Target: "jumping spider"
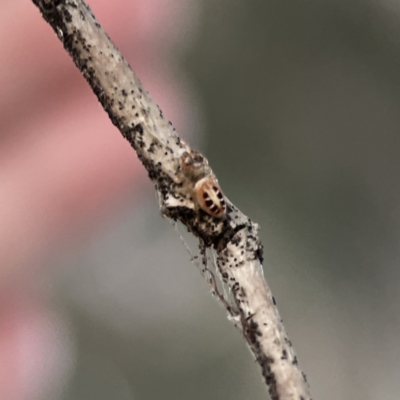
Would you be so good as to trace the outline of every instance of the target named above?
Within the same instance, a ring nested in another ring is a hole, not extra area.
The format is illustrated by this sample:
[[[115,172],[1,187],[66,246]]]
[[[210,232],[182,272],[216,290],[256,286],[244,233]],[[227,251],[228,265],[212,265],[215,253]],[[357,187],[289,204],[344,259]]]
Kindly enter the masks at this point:
[[[216,178],[208,164],[208,161],[199,153],[188,148],[188,150],[183,152],[181,156],[180,170],[183,175],[181,181],[187,184],[183,186],[184,190],[189,190],[197,211],[199,207],[204,211],[210,215],[217,218],[224,218],[226,211],[226,204],[224,196],[219,186]]]

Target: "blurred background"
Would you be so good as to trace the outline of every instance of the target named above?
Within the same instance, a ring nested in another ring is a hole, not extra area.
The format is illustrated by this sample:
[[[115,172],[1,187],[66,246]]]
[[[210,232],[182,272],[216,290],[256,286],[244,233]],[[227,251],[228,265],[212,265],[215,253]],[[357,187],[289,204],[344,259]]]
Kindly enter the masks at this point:
[[[93,11],[183,138],[207,155],[226,195],[244,212],[260,224],[265,251],[265,273],[315,399],[397,399],[400,392],[400,181],[400,2],[385,0],[313,0],[280,2],[264,0],[90,0]],[[258,368],[244,342],[196,270],[172,226],[159,216],[156,195],[132,149],[115,129],[53,33],[30,1],[2,0],[0,7],[0,400],[262,399],[269,398]]]

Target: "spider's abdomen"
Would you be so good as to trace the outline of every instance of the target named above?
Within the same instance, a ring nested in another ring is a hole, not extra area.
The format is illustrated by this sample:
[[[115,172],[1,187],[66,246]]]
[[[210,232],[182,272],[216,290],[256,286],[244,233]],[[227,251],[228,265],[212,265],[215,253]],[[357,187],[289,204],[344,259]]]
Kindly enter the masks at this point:
[[[225,215],[226,211],[226,205],[224,196],[220,188],[215,179],[210,177],[206,177],[199,180],[195,185],[193,191],[194,199],[200,208],[212,216],[219,218],[221,218]]]

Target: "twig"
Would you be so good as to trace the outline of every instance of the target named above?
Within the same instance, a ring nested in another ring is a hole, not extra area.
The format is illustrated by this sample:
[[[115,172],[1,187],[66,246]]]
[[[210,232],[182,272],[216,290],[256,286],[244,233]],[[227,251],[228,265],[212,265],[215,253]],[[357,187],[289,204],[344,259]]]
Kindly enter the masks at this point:
[[[164,216],[181,222],[199,239],[201,248],[213,247],[217,254],[217,266],[225,284],[229,286],[233,297],[235,320],[261,368],[272,399],[277,400],[295,399],[309,400],[310,395],[305,376],[299,368],[291,343],[287,336],[270,290],[265,282],[262,271],[262,247],[258,235],[258,225],[254,223],[226,199],[221,211],[206,210],[200,199],[196,202],[195,182],[198,177],[207,177],[216,183],[216,179],[205,158],[190,149],[178,136],[159,108],[150,97],[127,63],[106,34],[84,1],[80,0],[33,0],[45,19],[52,27],[77,66],[86,79],[113,123],[136,151],[159,195],[161,211]],[[203,167],[203,175],[184,173],[184,167],[193,167],[197,163]]]

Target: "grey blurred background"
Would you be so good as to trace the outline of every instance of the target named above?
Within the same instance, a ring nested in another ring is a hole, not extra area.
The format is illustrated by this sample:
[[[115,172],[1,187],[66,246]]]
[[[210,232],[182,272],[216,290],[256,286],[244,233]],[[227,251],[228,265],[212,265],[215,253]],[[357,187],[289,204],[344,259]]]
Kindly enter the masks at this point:
[[[399,247],[400,225],[400,141],[399,134],[400,112],[400,3],[395,1],[325,0],[321,1],[198,0],[198,25],[188,47],[170,55],[178,58],[183,76],[197,100],[193,130],[204,134],[195,144],[207,155],[225,193],[238,207],[261,225],[261,235],[265,248],[264,270],[302,367],[306,373],[315,399],[398,399],[400,392]],[[156,197],[149,182],[138,200],[137,193],[127,198],[119,211],[83,246],[70,248],[58,258],[59,268],[42,279],[68,328],[74,361],[69,384],[64,388],[62,400],[196,399],[266,399],[268,395],[253,357],[193,265],[170,224],[158,215]],[[134,196],[140,207],[130,208]]]

